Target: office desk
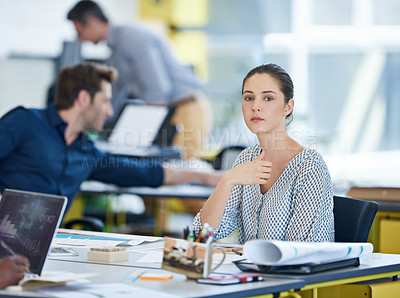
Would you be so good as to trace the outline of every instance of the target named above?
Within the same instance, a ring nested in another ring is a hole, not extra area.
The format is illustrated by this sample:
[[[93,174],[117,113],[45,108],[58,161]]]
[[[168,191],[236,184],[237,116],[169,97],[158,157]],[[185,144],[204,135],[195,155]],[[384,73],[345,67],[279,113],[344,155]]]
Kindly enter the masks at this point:
[[[317,297],[319,288],[387,277],[400,275],[400,255],[382,254],[375,254],[368,265],[338,269],[309,275],[282,275],[265,274],[262,282],[224,286],[198,284],[192,280],[187,280],[184,275],[173,273],[173,279],[166,281],[149,281],[137,280],[133,285],[132,294],[136,293],[141,288],[153,291],[153,297],[164,294],[168,294],[172,297],[238,297],[264,295],[263,297],[278,297],[276,293],[282,293],[283,297],[294,290],[310,290],[314,293],[313,297]],[[90,280],[92,284],[118,283],[126,276],[139,268],[145,268],[147,273],[156,272],[166,272],[161,269],[161,256],[159,262],[145,263],[138,261],[143,254],[134,250],[153,249],[163,247],[163,240],[136,246],[130,254],[130,261],[126,263],[111,264],[93,263],[87,262],[83,253],[78,257],[59,257],[55,259],[48,259],[43,271],[68,271],[78,273],[97,272],[101,275]],[[224,264],[215,272],[220,273],[237,273],[240,271],[232,264]],[[75,231],[79,233],[89,233],[100,236],[109,235],[119,238],[131,239],[136,236],[117,234]],[[0,291],[0,296],[11,293]],[[64,289],[73,289],[70,284]],[[24,292],[23,295],[29,295],[29,292]],[[89,248],[80,248],[84,250]]]
[[[140,295],[140,289],[146,289],[152,292],[150,297],[162,297],[162,295],[171,295],[168,297],[224,297],[229,298],[260,295],[290,291],[304,287],[304,282],[300,279],[293,278],[287,279],[272,277],[267,278],[263,281],[244,284],[238,284],[226,286],[222,286],[199,284],[192,280],[188,280],[184,275],[173,273],[173,279],[166,281],[149,281],[137,280],[132,284],[133,288],[129,296],[144,297]],[[144,255],[134,250],[153,249],[163,247],[163,241],[156,241],[158,242],[147,243],[131,248],[130,258],[129,262],[112,264],[87,262],[85,252],[90,248],[78,247],[74,248],[80,252],[80,256],[76,257],[61,257],[49,258],[46,262],[44,269],[45,272],[56,271],[65,271],[77,273],[89,273],[96,272],[101,274],[97,277],[89,279],[92,284],[120,283],[125,276],[138,269],[145,269],[147,273],[170,273],[161,269],[161,254],[159,262],[153,263],[143,263],[138,260]],[[222,266],[215,272],[232,274],[241,272],[232,264],[227,264]],[[130,235],[76,231],[76,233],[85,233],[98,236],[109,235],[119,238],[131,239],[135,237]],[[70,291],[75,288],[71,284],[62,288]],[[0,296],[6,295],[10,295],[10,292],[0,291]],[[23,292],[22,295],[32,296],[32,292]],[[51,287],[45,291],[51,292]],[[151,237],[155,239],[161,239],[163,238]],[[75,297],[72,294],[67,297]],[[266,297],[273,297],[272,294]],[[72,230],[62,230],[72,232]]]
[[[180,198],[189,198],[206,199],[210,196],[214,189],[214,187],[205,186],[199,185],[189,185],[185,184],[177,185],[161,186],[156,188],[148,187],[120,187],[115,185],[109,184],[105,184],[100,182],[92,181],[87,181],[82,184],[80,190],[82,193],[95,194],[107,193],[108,194],[125,194],[123,193],[139,195],[144,197],[163,198],[175,197]]]
[[[156,188],[150,187],[120,187],[115,185],[92,181],[86,181],[81,186],[80,192],[84,194],[94,195],[97,194],[132,194],[141,196],[143,198],[149,198],[157,200],[157,207],[155,211],[158,224],[155,228],[154,235],[160,235],[164,233],[166,225],[168,205],[166,199],[170,198],[189,199],[198,199],[203,200],[208,199],[215,187],[213,187],[198,185],[190,185],[186,184],[162,186]],[[120,219],[119,222],[124,222],[124,219]],[[113,216],[109,216],[109,218],[113,218]],[[111,225],[111,221],[107,223]]]
[[[179,148],[171,147],[166,147],[162,148],[157,146],[149,146],[148,148],[142,147],[125,145],[111,142],[97,141],[95,144],[97,148],[103,151],[111,153],[119,156],[132,158],[140,160],[153,159],[165,160],[165,161],[173,159],[181,159],[181,151]]]
[[[327,287],[347,284],[384,278],[391,277],[397,278],[400,273],[400,255],[394,254],[374,254],[374,258],[371,259],[369,265],[361,265],[358,267],[351,267],[327,271],[315,274],[301,275],[288,274],[282,275],[270,274],[264,275],[269,277],[292,278],[301,278],[306,285],[302,289],[300,295],[305,293],[303,291],[310,292],[311,290],[311,295],[304,295],[308,297],[318,298],[318,290]]]
[[[276,293],[288,291],[301,288],[304,284],[303,280],[293,279],[282,279],[274,277],[266,279],[265,281],[225,286],[221,286],[198,284],[193,280],[189,280],[183,275],[173,273],[173,279],[166,281],[148,281],[138,280],[134,282],[134,288],[138,287],[153,290],[153,297],[164,294],[169,294],[175,297],[225,297],[229,298],[260,295],[270,293]],[[60,270],[60,267],[68,271],[77,272],[96,272],[101,273],[99,277],[90,280],[94,283],[105,283],[120,282],[125,276],[139,268],[99,264],[88,263],[84,264],[75,262],[59,261],[51,260],[46,265],[46,270]],[[217,270],[221,272],[230,272],[237,270],[231,266],[225,266],[225,269]],[[160,269],[146,269],[146,273],[155,273],[166,272]],[[135,294],[134,290],[131,294]]]

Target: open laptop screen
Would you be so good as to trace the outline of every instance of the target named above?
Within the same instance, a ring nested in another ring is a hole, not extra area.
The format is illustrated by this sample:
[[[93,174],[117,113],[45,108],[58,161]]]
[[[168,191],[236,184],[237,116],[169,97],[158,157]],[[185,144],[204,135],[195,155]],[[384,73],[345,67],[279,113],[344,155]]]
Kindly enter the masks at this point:
[[[50,246],[54,235],[62,219],[66,204],[67,198],[63,196],[57,196],[38,193],[19,191],[6,189],[0,202],[0,238],[17,254],[22,255],[29,259],[31,272],[40,275]],[[2,248],[0,252],[2,256],[11,255]]]
[[[154,144],[162,127],[171,115],[171,108],[164,106],[131,104],[127,103],[121,111],[113,128],[108,138],[108,141],[117,144],[122,144],[132,148],[141,147],[149,147]]]

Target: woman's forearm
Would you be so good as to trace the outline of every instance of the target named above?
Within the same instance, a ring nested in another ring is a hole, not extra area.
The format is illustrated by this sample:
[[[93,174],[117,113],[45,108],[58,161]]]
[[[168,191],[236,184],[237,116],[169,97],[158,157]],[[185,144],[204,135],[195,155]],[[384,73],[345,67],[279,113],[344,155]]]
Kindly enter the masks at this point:
[[[209,198],[204,205],[201,214],[201,219],[202,225],[207,222],[213,229],[217,228],[220,224],[222,220],[225,208],[227,203],[234,184],[231,183],[226,175],[224,175]]]

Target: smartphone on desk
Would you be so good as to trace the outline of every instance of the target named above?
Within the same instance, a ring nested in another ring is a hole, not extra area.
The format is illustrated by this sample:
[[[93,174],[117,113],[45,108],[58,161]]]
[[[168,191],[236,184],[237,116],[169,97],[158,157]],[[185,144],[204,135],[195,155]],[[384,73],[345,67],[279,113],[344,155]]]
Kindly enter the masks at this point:
[[[221,285],[225,285],[243,283],[253,282],[257,281],[261,281],[264,279],[263,278],[261,274],[252,274],[242,273],[244,274],[228,275],[216,275],[211,277],[200,279],[196,279],[197,283],[208,284]]]
[[[53,257],[54,256],[79,256],[79,253],[73,249],[68,247],[51,247],[50,251],[49,251],[48,255]]]

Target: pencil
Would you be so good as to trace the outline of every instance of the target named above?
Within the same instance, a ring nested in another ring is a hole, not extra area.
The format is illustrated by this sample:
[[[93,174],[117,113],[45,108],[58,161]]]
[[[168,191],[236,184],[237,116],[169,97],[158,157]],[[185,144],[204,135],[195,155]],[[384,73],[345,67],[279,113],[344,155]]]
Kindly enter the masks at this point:
[[[0,240],[0,243],[3,248],[7,250],[10,254],[11,255],[15,257],[16,256],[18,255],[2,240]],[[25,271],[28,273],[32,273],[31,272],[29,268],[30,267],[25,267]]]

